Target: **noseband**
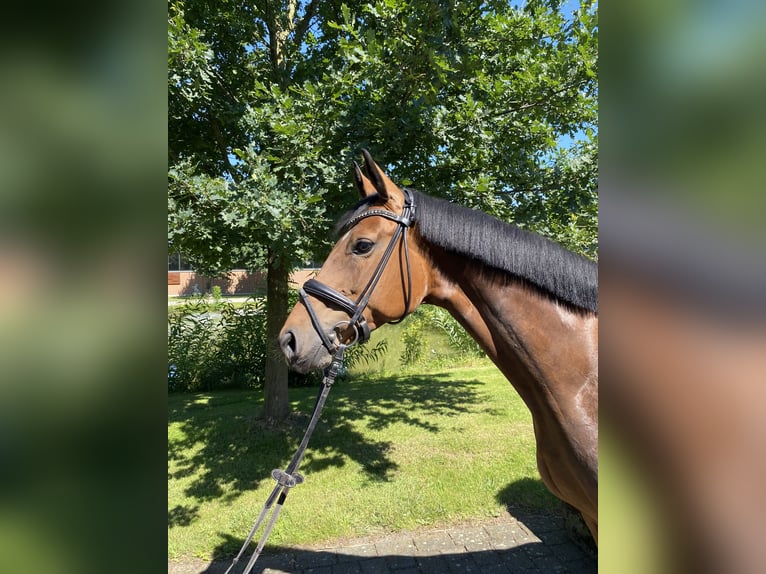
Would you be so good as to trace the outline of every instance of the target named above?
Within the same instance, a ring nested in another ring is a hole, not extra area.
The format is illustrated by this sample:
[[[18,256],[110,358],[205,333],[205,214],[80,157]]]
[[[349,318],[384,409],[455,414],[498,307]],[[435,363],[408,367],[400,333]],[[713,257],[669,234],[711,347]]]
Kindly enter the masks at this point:
[[[407,188],[403,188],[405,200],[401,215],[382,209],[370,209],[352,218],[341,230],[342,235],[363,219],[374,216],[379,216],[398,223],[397,227],[382,257],[368,282],[355,302],[338,291],[315,279],[307,280],[300,291],[300,299],[308,311],[313,326],[326,349],[333,355],[340,346],[333,342],[324,330],[308,297],[310,295],[330,306],[339,307],[350,316],[350,320],[337,322],[332,328],[337,332],[346,324],[355,330],[355,339],[345,346],[366,342],[370,336],[370,329],[363,315],[364,310],[395,248],[397,242],[401,235],[404,245],[407,279],[406,302],[402,317],[395,322],[403,320],[410,308],[412,287],[407,236],[407,231],[415,221],[415,206],[413,192]]]

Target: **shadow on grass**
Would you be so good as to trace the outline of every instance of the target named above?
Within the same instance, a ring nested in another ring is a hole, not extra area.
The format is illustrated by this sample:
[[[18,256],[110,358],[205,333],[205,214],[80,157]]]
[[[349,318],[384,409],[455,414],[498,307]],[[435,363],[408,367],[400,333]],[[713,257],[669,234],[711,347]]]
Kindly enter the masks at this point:
[[[197,519],[199,514],[199,506],[188,506],[176,505],[174,508],[168,511],[168,524],[174,526],[187,526]]]
[[[508,485],[496,494],[496,500],[505,506],[512,515],[517,516],[516,512],[528,508],[538,508],[557,509],[562,505],[561,501],[550,492],[540,479],[535,479],[526,477],[518,480]]]
[[[199,395],[170,396],[169,423],[179,423],[182,438],[168,437],[168,458],[174,465],[168,479],[194,477],[184,492],[197,503],[214,499],[233,500],[243,492],[257,488],[263,479],[271,482],[271,469],[285,467],[302,437],[314,403],[316,389],[291,389],[291,397],[294,402],[294,415],[278,429],[266,428],[256,416],[262,405],[262,391],[224,391]],[[481,391],[481,381],[454,381],[444,374],[435,374],[336,383],[330,394],[319,424],[311,440],[301,471],[306,474],[335,466],[343,466],[348,458],[358,463],[372,480],[389,480],[397,466],[388,455],[393,445],[387,441],[377,441],[361,433],[352,423],[361,418],[365,418],[367,428],[377,431],[400,422],[436,433],[440,428],[432,422],[433,415],[458,414],[482,408],[486,398]],[[179,506],[168,512],[169,526],[186,526],[198,518],[198,506]]]

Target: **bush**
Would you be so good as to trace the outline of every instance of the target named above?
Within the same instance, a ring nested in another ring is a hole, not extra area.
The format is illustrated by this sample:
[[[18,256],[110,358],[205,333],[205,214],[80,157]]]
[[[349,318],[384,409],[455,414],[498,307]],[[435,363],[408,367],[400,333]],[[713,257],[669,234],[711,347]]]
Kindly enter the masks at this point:
[[[383,355],[388,351],[388,343],[386,339],[382,339],[374,346],[370,343],[362,345],[354,345],[346,350],[344,358],[344,371],[349,370],[362,363],[367,364],[380,360]]]
[[[402,341],[404,348],[400,356],[400,363],[404,366],[410,366],[416,364],[424,358],[426,346],[426,339],[424,331],[427,323],[426,311],[417,310],[411,317],[403,331],[402,336]]]
[[[439,330],[446,334],[451,348],[455,351],[463,358],[483,356],[484,352],[474,338],[444,309],[431,306],[428,318],[429,325]]]
[[[257,388],[262,386],[265,372],[266,334],[266,298],[248,299],[242,304],[235,304],[218,297],[211,298],[199,297],[168,311],[168,391],[173,392],[206,391],[229,388]],[[346,351],[344,371],[354,365],[376,360],[386,352],[387,345],[385,339],[374,346],[353,346]],[[288,381],[290,387],[316,386],[322,383],[322,372],[313,372],[304,375],[290,371]],[[296,292],[291,292],[289,302],[293,306],[298,300]]]
[[[443,333],[446,337],[450,347],[454,353],[453,360],[459,360],[483,356],[483,351],[478,344],[452,316],[444,309],[429,305],[420,307],[411,315],[402,335],[403,350],[400,357],[400,363],[404,366],[416,365],[425,359],[428,337],[435,332]]]
[[[241,307],[222,300],[211,302],[207,299],[199,298],[168,313],[168,391],[205,391],[224,388],[254,388],[262,385],[265,365],[265,334],[266,304],[264,299],[248,299]]]

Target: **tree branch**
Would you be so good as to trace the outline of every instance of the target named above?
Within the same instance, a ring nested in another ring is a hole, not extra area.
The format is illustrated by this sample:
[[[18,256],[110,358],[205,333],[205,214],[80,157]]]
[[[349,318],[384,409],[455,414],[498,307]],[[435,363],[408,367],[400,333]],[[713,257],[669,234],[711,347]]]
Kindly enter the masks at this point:
[[[279,56],[278,39],[278,24],[273,16],[270,2],[265,2],[264,21],[266,25],[269,37],[268,39],[269,45],[270,60],[274,71],[278,69]]]
[[[295,28],[294,43],[297,49],[301,47],[304,37],[311,24],[311,21],[316,14],[317,9],[319,5],[319,0],[312,0],[306,8],[302,18]]]
[[[557,90],[554,90],[542,98],[531,102],[513,101],[509,102],[509,105],[516,106],[502,112],[495,114],[493,118],[498,118],[516,112],[522,111],[545,104],[553,97],[569,90],[580,88],[585,82],[580,82],[575,84],[567,85]]]
[[[220,123],[216,117],[212,112],[209,112],[209,121],[220,153],[229,173],[234,181],[237,183],[241,183],[241,177],[229,160],[227,148],[222,132]]]

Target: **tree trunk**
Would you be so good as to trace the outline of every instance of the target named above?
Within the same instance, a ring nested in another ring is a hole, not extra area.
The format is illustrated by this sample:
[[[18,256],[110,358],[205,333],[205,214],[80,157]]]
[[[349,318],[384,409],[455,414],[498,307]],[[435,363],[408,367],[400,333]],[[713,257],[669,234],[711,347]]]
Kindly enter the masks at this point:
[[[278,345],[278,335],[287,317],[288,311],[288,289],[289,269],[284,268],[275,263],[273,257],[269,257],[267,272],[267,322],[266,329],[267,343],[264,390],[265,398],[264,417],[276,421],[280,421],[286,418],[290,412],[290,408],[288,400],[288,371],[286,362]]]

